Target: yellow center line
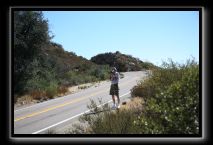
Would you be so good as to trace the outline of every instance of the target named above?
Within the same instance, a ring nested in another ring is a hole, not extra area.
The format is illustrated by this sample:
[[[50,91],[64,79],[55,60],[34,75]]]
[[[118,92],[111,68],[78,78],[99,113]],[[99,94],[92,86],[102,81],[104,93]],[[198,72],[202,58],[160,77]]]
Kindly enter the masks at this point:
[[[31,117],[47,112],[55,109],[63,107],[70,104],[78,102],[82,100],[98,94],[107,91],[105,90],[101,90],[103,91],[99,91],[95,93],[93,93],[87,96],[75,99],[71,101],[55,106],[49,108],[36,112],[20,117],[15,119],[14,122],[15,122]],[[120,85],[121,86],[123,86],[129,83],[130,82],[132,81],[127,81],[129,82],[126,82]]]
[[[41,111],[35,112],[31,114],[28,114],[28,115],[17,118],[14,120],[15,122],[21,120],[25,119],[26,118],[32,117],[40,114],[43,113],[53,110],[59,108],[63,107],[70,104],[75,103],[87,98],[100,93],[106,91],[104,90],[105,91],[101,91],[94,93],[93,93],[90,95],[84,97],[78,98],[68,102],[55,106],[45,109]]]

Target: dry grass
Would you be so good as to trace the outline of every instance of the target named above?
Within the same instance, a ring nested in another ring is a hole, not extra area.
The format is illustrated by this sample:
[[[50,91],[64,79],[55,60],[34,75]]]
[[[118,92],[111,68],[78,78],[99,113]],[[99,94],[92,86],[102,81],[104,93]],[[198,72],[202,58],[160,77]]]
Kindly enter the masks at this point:
[[[48,129],[45,133],[46,134],[57,134],[56,130],[52,129]]]
[[[33,99],[33,97],[29,95],[25,95],[20,97],[19,97],[16,102],[15,105],[15,107],[18,107],[23,105],[32,104],[36,103],[37,101]]]
[[[25,105],[32,104],[48,100],[48,99],[52,99],[53,97],[52,98],[48,97],[47,96],[46,92],[42,91],[32,91],[31,93],[21,96],[15,97],[18,98],[15,102],[15,107],[17,107]],[[85,89],[93,86],[97,86],[101,83],[99,82],[95,82],[91,83],[87,83],[71,87],[62,86],[57,89],[57,95],[54,96],[54,98],[55,98],[78,92],[83,89]]]
[[[75,93],[83,89],[86,89],[90,87],[95,86],[95,87],[99,86],[101,82],[99,81],[97,82],[87,83],[75,86],[69,87],[68,89],[68,93]],[[102,82],[104,82],[103,80]]]
[[[137,129],[133,124],[134,120],[137,116],[141,114],[143,107],[143,102],[144,102],[142,98],[136,97],[137,98],[133,98],[124,105],[121,105],[121,108],[118,110],[104,111],[101,113],[95,113],[95,115],[90,115],[82,116],[81,120],[79,120],[83,123],[87,121],[88,125],[86,129],[81,126],[77,126],[69,133],[91,134],[95,133],[96,134],[122,134],[133,133],[137,133]],[[102,107],[101,110],[108,110],[108,105]],[[95,107],[96,105],[91,102],[90,108],[91,107]],[[99,112],[98,109],[97,112]]]
[[[64,86],[60,86],[57,91],[58,92],[58,96],[63,96],[67,94],[68,90],[68,88]]]
[[[45,91],[32,91],[32,93],[31,91],[29,95],[32,97],[33,100],[40,100],[46,98],[46,94]]]
[[[121,105],[121,109],[128,110],[136,109],[140,109],[140,111],[143,107],[144,102],[143,98],[139,97],[135,97],[131,99],[132,100],[128,102],[127,101],[125,105]]]

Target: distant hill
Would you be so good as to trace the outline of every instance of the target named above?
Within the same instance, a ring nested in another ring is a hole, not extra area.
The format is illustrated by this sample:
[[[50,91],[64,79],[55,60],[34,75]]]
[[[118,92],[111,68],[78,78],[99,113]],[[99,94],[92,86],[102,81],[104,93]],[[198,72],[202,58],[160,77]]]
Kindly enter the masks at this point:
[[[106,65],[99,65],[81,56],[77,56],[74,52],[71,52],[65,51],[61,45],[54,42],[51,42],[50,44],[44,47],[42,53],[44,59],[45,57],[46,64],[51,65],[54,69],[58,79],[59,79],[62,85],[75,85],[83,83],[91,82],[99,80],[103,80],[108,78],[109,67]]]
[[[122,72],[129,71],[139,71],[143,69],[149,69],[155,67],[152,63],[146,62],[141,61],[139,58],[136,58],[130,55],[122,54],[121,52],[117,51],[114,53],[110,52],[99,54],[91,58],[91,61],[97,64],[106,65],[108,64],[110,67],[115,66],[118,70],[118,71]]]

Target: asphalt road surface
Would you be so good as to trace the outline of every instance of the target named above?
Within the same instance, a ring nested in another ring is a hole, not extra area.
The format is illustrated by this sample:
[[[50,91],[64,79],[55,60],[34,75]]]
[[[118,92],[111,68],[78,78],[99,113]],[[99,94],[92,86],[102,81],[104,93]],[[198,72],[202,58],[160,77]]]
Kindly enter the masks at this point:
[[[87,107],[87,105],[90,104],[90,98],[96,102],[101,99],[103,103],[111,103],[112,101],[111,97],[109,94],[110,85],[110,81],[105,81],[99,84],[101,85],[91,87],[80,91],[76,93],[54,99],[40,103],[35,104],[24,108],[20,108],[14,111],[14,134],[41,134],[45,133],[49,130],[61,131],[62,132],[71,124],[77,121],[79,116],[90,110]],[[144,71],[138,71],[136,72],[129,72],[123,73],[125,77],[119,80],[119,93],[121,98],[121,102],[130,97],[130,89],[137,84],[138,81],[146,77],[147,73]]]

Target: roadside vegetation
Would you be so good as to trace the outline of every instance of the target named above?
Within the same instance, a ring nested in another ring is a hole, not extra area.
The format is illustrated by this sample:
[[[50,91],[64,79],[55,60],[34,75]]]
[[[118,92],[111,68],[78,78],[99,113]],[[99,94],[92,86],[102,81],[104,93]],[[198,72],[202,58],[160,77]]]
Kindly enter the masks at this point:
[[[69,133],[96,134],[167,134],[199,134],[200,130],[199,121],[200,114],[199,109],[199,94],[200,90],[199,85],[199,65],[194,59],[190,59],[184,64],[178,64],[170,60],[168,62],[164,62],[160,68],[153,70],[148,78],[139,82],[137,86],[133,87],[131,91],[132,98],[139,98],[144,101],[141,101],[141,105],[132,105],[126,109],[122,106],[118,112],[110,111],[105,111],[102,113],[97,113],[101,110],[109,109],[108,105],[98,108],[96,104],[93,101],[89,107],[94,112],[93,115],[85,115],[80,118],[81,123],[86,124],[88,126],[80,125],[74,125],[78,127],[72,129]]]

